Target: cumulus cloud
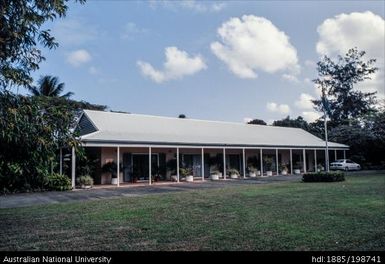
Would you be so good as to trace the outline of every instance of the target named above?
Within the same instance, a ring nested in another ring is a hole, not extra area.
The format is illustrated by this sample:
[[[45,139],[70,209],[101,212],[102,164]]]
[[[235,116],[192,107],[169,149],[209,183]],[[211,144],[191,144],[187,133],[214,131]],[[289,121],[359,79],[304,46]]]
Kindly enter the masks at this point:
[[[272,112],[277,112],[282,114],[286,114],[290,112],[290,107],[286,104],[278,104],[274,102],[268,102],[266,106],[267,109]]]
[[[299,83],[299,82],[298,78],[294,75],[290,74],[283,74],[282,77],[283,79],[293,83]]]
[[[356,47],[367,52],[366,59],[371,58],[377,59],[377,66],[381,69],[373,76],[373,80],[364,81],[355,88],[365,91],[378,91],[379,95],[383,97],[384,95],[384,61],[385,39],[385,22],[382,17],[369,11],[365,12],[355,12],[348,14],[343,13],[331,18],[326,19],[317,29],[319,36],[319,41],[317,42],[316,49],[320,55],[327,55],[332,57],[338,54],[344,54],[351,48]]]
[[[131,40],[138,36],[143,35],[148,33],[148,29],[138,27],[135,23],[131,22],[128,22],[124,27],[121,33],[121,38],[124,39]]]
[[[187,52],[180,50],[176,47],[167,47],[165,50],[166,61],[163,66],[163,70],[159,70],[155,69],[152,65],[146,62],[139,60],[137,63],[143,75],[150,78],[157,83],[161,83],[169,80],[180,79],[185,76],[192,75],[198,72],[207,68],[207,67],[203,59],[200,55],[190,56]]]
[[[302,117],[308,122],[313,122],[320,118],[322,115],[323,114],[313,111],[305,111],[303,112],[302,113]]]
[[[312,100],[316,99],[314,97],[310,95],[305,93],[301,93],[299,100],[297,100],[294,105],[300,109],[304,109],[306,110],[313,109],[313,105],[314,106],[311,100]]]
[[[159,6],[172,10],[177,11],[181,9],[190,10],[191,10],[198,13],[217,12],[221,11],[222,10],[226,7],[226,3],[219,1],[211,1],[203,2],[205,1],[187,0],[172,1],[162,0],[150,0],[149,3],[150,3],[150,7],[155,9]]]
[[[257,78],[257,71],[262,71],[270,73],[274,73],[278,71],[287,71],[294,75],[299,72],[297,53],[296,49],[289,43],[289,38],[284,32],[279,30],[272,22],[265,18],[252,15],[245,15],[240,18],[232,18],[225,22],[217,31],[221,41],[211,42],[211,49],[214,54],[227,65],[231,72],[241,78]]]
[[[67,62],[71,64],[72,66],[77,67],[90,61],[92,58],[90,54],[87,50],[83,49],[79,49],[70,53],[69,54],[67,58]]]

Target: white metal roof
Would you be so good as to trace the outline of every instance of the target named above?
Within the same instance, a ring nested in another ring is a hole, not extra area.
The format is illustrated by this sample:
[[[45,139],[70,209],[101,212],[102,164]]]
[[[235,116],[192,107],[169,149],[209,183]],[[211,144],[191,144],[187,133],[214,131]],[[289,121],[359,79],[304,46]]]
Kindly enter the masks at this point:
[[[132,114],[98,111],[84,110],[84,116],[89,118],[98,131],[89,134],[83,135],[80,140],[86,144],[89,143],[105,142],[120,144],[152,144],[218,146],[247,146],[286,147],[308,147],[321,148],[325,147],[325,142],[321,139],[299,128],[294,128],[234,123],[229,122],[188,119]],[[330,148],[343,148],[348,149],[347,145],[329,142]]]

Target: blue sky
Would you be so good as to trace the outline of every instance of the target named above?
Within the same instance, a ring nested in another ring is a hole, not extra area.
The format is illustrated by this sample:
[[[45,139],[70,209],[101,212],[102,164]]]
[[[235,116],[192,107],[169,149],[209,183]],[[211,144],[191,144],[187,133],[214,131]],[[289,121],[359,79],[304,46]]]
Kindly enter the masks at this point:
[[[191,118],[243,122],[245,118],[259,118],[268,121],[301,115],[310,121],[316,117],[309,103],[310,98],[318,96],[316,90],[310,80],[316,78],[315,63],[322,54],[334,55],[345,51],[352,45],[367,50],[369,55],[378,59],[381,69],[373,81],[357,88],[377,90],[382,97],[384,86],[383,68],[384,54],[384,1],[376,1],[187,1],[91,1],[83,5],[71,4],[67,17],[45,25],[59,41],[60,47],[54,50],[42,50],[47,60],[41,64],[40,70],[34,74],[35,78],[47,74],[58,76],[66,85],[66,91],[75,92],[75,99],[108,105],[110,109],[136,113],[169,116],[177,116],[182,113]]]

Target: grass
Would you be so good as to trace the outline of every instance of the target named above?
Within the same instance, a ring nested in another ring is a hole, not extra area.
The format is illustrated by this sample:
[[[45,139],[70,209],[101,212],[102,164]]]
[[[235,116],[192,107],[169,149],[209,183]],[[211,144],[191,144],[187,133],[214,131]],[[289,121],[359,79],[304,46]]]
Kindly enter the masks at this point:
[[[267,185],[228,186],[222,189],[199,190],[188,192],[161,194],[142,197],[134,197],[27,207],[27,208],[0,209],[0,251],[7,250],[383,250],[385,246],[385,174],[361,175],[348,175],[345,182],[331,183],[310,183],[290,182]]]

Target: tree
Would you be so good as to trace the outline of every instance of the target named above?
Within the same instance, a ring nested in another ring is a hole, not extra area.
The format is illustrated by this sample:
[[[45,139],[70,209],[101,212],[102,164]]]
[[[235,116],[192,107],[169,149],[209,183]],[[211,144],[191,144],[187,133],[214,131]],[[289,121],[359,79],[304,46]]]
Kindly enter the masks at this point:
[[[42,25],[47,21],[52,21],[56,18],[65,17],[68,7],[69,0],[0,0],[0,88],[5,89],[9,86],[16,85],[28,87],[32,82],[31,72],[39,69],[39,63],[45,59],[39,47],[39,44],[50,49],[55,48],[59,45],[51,34],[49,29],[41,29]],[[85,0],[75,0],[76,2],[85,3]]]
[[[35,96],[61,97],[66,98],[68,98],[67,99],[73,95],[72,91],[67,93],[63,95],[60,94],[63,92],[65,84],[63,83],[59,83],[59,81],[58,77],[50,76],[51,75],[47,75],[42,77],[38,80],[38,87],[34,86],[32,86],[28,87],[28,90]]]
[[[303,119],[303,117],[299,116],[295,119],[290,119],[290,116],[287,116],[287,117],[281,120],[278,120],[273,122],[273,126],[290,127],[301,128],[305,130],[308,130],[309,125],[306,120]]]
[[[184,119],[187,118],[185,114],[181,114],[177,117],[180,118]]]
[[[335,61],[325,55],[317,64],[318,78],[312,81],[321,88],[326,89],[328,99],[322,98],[319,100],[313,100],[316,110],[323,111],[326,107],[330,121],[331,126],[335,127],[340,124],[346,124],[355,119],[374,111],[375,97],[375,92],[371,93],[365,93],[354,89],[355,84],[371,78],[369,77],[379,69],[374,67],[375,59],[364,60],[365,51],[359,51],[355,48],[349,50],[344,57],[339,55]]]
[[[258,119],[254,119],[250,121],[246,124],[261,125],[267,125],[267,124],[264,120]]]

